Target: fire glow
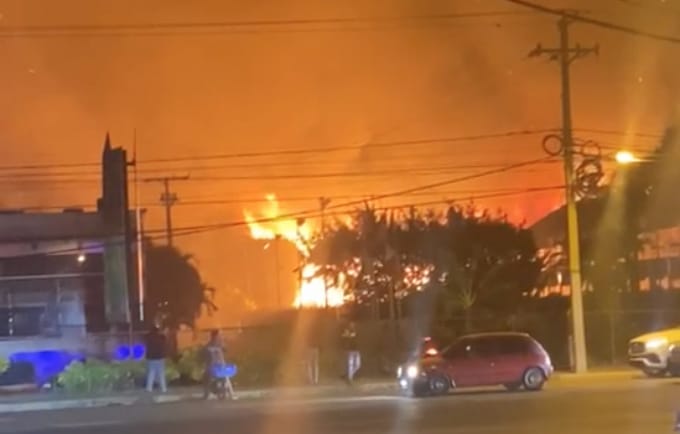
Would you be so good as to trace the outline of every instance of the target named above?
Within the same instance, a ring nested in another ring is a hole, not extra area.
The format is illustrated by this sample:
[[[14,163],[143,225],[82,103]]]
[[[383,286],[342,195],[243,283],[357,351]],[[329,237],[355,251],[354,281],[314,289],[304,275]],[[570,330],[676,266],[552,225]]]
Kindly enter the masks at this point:
[[[280,207],[274,194],[266,195],[267,205],[259,212],[257,217],[249,211],[244,210],[244,217],[249,226],[251,238],[261,240],[274,240],[278,238],[284,239],[294,245],[303,259],[301,266],[299,286],[293,305],[298,308],[311,307],[334,307],[341,306],[344,302],[343,282],[341,278],[337,287],[324,280],[320,266],[309,262],[311,250],[310,240],[313,232],[306,221],[299,221],[281,216]]]

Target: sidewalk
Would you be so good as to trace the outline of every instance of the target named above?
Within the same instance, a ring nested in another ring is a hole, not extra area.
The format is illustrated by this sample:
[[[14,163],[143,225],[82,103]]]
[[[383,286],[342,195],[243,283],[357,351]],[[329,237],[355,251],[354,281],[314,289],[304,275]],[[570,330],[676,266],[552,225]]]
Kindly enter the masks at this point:
[[[128,406],[138,404],[159,404],[203,399],[201,388],[175,388],[164,394],[150,394],[140,390],[103,396],[75,396],[53,392],[0,396],[0,414],[7,413],[115,406]],[[338,382],[316,386],[282,387],[254,389],[237,389],[236,394],[239,400],[264,399],[278,398],[283,399],[309,398],[329,396],[346,396],[379,393],[393,393],[398,390],[396,380],[384,379],[363,380],[350,387],[344,383]],[[559,385],[570,385],[617,382],[642,378],[640,372],[630,369],[594,369],[584,374],[577,374],[569,372],[556,372],[550,382]]]
[[[150,394],[140,390],[103,396],[76,396],[50,392],[8,396],[0,396],[0,414],[21,412],[103,407],[114,406],[128,406],[138,404],[157,404],[197,400],[202,399],[202,390],[198,388],[174,388],[164,394],[156,393]],[[276,398],[287,399],[317,397],[330,395],[335,396],[393,392],[397,390],[396,382],[385,380],[365,380],[350,387],[343,383],[314,386],[286,387],[236,390],[236,397],[241,400]]]

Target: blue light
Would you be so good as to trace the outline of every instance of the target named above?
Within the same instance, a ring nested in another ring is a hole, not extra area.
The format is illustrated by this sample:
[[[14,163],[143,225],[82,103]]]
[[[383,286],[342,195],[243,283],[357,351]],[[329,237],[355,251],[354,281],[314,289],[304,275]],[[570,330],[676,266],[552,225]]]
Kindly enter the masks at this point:
[[[26,352],[19,352],[12,354],[9,358],[10,362],[14,364],[25,363],[31,364],[34,369],[36,384],[43,385],[59,374],[72,362],[77,360],[81,361],[85,359],[82,355],[70,353],[65,351],[57,350],[42,350],[44,351]]]
[[[144,358],[145,352],[145,346],[142,344],[137,344],[133,346],[132,351],[132,355],[135,360],[140,360]]]
[[[125,345],[120,345],[116,350],[114,354],[114,359],[118,361],[122,361],[127,360],[130,356],[130,351],[129,347]]]
[[[145,352],[145,346],[142,344],[136,344],[132,346],[124,345],[118,346],[115,351],[113,356],[114,360],[119,361],[123,361],[131,359],[134,360],[140,360],[144,358]]]

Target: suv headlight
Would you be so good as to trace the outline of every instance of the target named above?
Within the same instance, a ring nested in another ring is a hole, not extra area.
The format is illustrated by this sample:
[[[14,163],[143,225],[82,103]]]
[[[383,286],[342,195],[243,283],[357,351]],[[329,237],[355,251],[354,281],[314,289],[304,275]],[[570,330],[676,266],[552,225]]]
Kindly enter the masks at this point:
[[[647,350],[651,350],[658,349],[668,344],[668,339],[666,338],[655,338],[657,339],[652,339],[646,342],[645,343],[645,347]]]
[[[415,365],[411,365],[407,367],[406,372],[406,376],[411,379],[415,379],[418,375],[419,374],[419,370],[417,366]]]

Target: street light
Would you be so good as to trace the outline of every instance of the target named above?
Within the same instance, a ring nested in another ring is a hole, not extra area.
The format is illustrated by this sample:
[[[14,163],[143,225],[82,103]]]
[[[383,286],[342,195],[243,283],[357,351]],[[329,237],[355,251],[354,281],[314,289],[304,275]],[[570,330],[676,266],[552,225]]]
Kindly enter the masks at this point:
[[[615,159],[618,164],[625,165],[641,161],[630,151],[620,150],[622,151],[618,151],[615,155]]]

